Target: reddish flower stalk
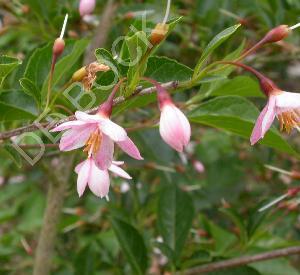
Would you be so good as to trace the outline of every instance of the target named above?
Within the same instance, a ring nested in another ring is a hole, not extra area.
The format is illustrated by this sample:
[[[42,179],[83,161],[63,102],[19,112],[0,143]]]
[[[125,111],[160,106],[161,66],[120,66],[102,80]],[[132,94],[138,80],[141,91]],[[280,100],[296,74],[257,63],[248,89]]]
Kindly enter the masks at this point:
[[[58,58],[63,52],[65,47],[65,43],[63,39],[68,19],[68,14],[66,14],[63,24],[60,36],[55,40],[52,50],[52,60],[49,78],[48,83],[48,90],[47,95],[45,111],[48,108],[50,99],[52,85],[52,81],[56,62]]]
[[[275,91],[280,91],[280,89],[276,86],[274,82],[253,68],[242,63],[237,62],[225,61],[221,61],[218,63],[227,64],[228,64],[240,67],[248,71],[254,75],[259,81],[262,91],[264,92],[266,96],[270,96],[270,94],[275,93],[277,92]]]
[[[123,78],[119,80],[119,81],[114,87],[112,91],[106,101],[99,107],[98,112],[99,113],[101,113],[109,117],[111,116],[113,106],[113,102],[114,98],[120,87],[126,78]]]

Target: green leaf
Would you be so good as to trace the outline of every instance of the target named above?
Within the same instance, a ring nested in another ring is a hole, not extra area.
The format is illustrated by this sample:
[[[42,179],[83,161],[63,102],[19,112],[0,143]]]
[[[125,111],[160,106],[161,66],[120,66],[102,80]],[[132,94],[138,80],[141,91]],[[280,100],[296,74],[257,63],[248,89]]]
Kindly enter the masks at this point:
[[[41,95],[35,84],[29,79],[27,78],[23,78],[19,80],[20,84],[23,89],[24,92],[30,96],[32,96],[35,100],[38,106],[40,107],[41,105]]]
[[[22,159],[20,155],[13,147],[8,145],[4,145],[4,147],[3,148],[6,153],[14,162],[17,166],[18,167],[20,168],[22,165]]]
[[[175,252],[175,257],[177,261],[179,258],[191,227],[194,215],[194,208],[192,200],[189,195],[185,192],[181,190],[174,184],[168,186],[163,189],[160,195],[158,206],[158,228],[160,233],[163,238],[164,242]]]
[[[33,99],[27,95],[22,92],[24,91],[19,91],[15,90],[17,91],[6,91],[1,94],[0,95],[0,121],[7,121],[22,120],[31,119],[35,117],[37,113],[36,107]]]
[[[264,96],[257,81],[247,76],[238,76],[232,79],[229,79],[224,82],[210,93],[211,96],[218,96],[235,95],[247,97],[264,97]]]
[[[99,48],[95,50],[95,55],[99,63],[104,64],[108,66],[118,75],[120,74],[120,72],[118,64],[114,58],[112,56],[110,52],[103,48]]]
[[[17,66],[21,64],[21,63],[18,59],[11,57],[2,55],[1,57],[0,55],[0,87],[1,87],[4,80],[8,74],[14,70]]]
[[[223,227],[221,227],[211,221],[206,217],[204,215],[200,215],[200,218],[201,226],[203,226],[204,230],[208,232],[208,233],[212,238],[214,242],[213,244],[214,248],[214,254],[218,256],[227,256],[227,254],[231,247],[233,247],[237,242],[237,237],[232,233],[228,231]]]
[[[236,24],[236,25],[230,27],[224,30],[215,36],[210,42],[204,50],[195,68],[194,75],[194,77],[196,77],[200,71],[204,63],[212,52],[228,39],[240,26],[240,24]]]
[[[28,61],[27,64],[24,74],[24,78],[26,78],[30,80],[36,86],[38,90],[41,90],[43,84],[50,70],[52,55],[52,43],[49,43],[43,47],[39,48],[38,48],[33,52]]]
[[[155,79],[156,81],[163,82],[174,81],[176,80],[181,81],[185,81],[191,79],[193,73],[192,69],[183,64],[180,63],[173,59],[171,59],[166,57],[162,57],[154,56],[149,58],[148,63],[147,69],[145,73],[145,76]]]
[[[248,235],[247,230],[242,217],[234,210],[236,209],[228,208],[221,208],[220,211],[226,215],[234,224],[239,230],[239,235],[240,239],[243,244],[246,244],[248,240]]]
[[[133,274],[144,274],[147,268],[148,262],[147,256],[147,252],[143,237],[140,234],[134,227],[127,223],[121,220],[116,218],[111,218],[111,222],[113,229],[126,256],[132,268]]]
[[[300,272],[295,269],[289,262],[287,259],[273,259],[275,260],[271,260],[249,264],[252,267],[264,275],[280,275],[284,274],[293,275],[299,275],[300,273]]]
[[[127,73],[127,95],[129,95],[133,92],[137,85],[140,77],[141,76],[143,75],[147,67],[147,64],[148,56],[146,55],[145,54],[148,48],[148,43],[147,45],[148,40],[146,34],[142,31],[138,31],[140,32],[136,32],[132,37],[126,38],[125,42],[127,46],[129,52],[130,62],[129,69]]]
[[[259,114],[258,110],[253,103],[242,97],[234,96],[225,96],[213,99],[200,105],[189,114],[191,121],[224,130],[247,139],[250,137],[255,122]],[[277,130],[272,127],[267,133],[260,143],[283,152],[293,155],[299,158],[299,154],[281,137]]]

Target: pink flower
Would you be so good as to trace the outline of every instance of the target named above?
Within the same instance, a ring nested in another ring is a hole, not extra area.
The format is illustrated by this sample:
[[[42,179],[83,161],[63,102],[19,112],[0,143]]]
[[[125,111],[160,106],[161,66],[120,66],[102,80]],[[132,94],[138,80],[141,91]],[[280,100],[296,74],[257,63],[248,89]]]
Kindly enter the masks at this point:
[[[201,173],[203,173],[205,170],[205,168],[202,162],[198,160],[194,160],[193,162],[193,166],[196,172]]]
[[[190,140],[191,132],[191,128],[188,120],[184,114],[174,105],[172,101],[165,101],[160,104],[161,112],[159,129],[162,139],[174,149],[179,152],[183,151],[184,146],[187,146]]]
[[[86,15],[87,15],[91,14],[94,10],[96,5],[96,0],[80,0],[79,8],[79,12],[82,17]]]
[[[131,179],[130,175],[128,174],[122,169],[118,166],[124,164],[121,162],[113,161],[110,167],[106,170],[100,170],[97,166],[95,162],[92,158],[88,158],[88,159],[82,162],[76,166],[75,171],[78,175],[77,184],[77,191],[80,198],[83,194],[87,185],[88,185],[90,190],[97,196],[101,198],[106,197],[109,191],[110,181],[108,171],[109,170],[117,175],[126,179]]]
[[[83,112],[78,111],[74,114],[77,120],[66,122],[51,130],[54,131],[59,131],[68,130],[62,135],[59,147],[61,151],[68,151],[80,148],[85,146],[84,152],[87,152],[89,157],[93,157],[97,165],[100,169],[105,170],[112,165],[114,149],[114,142],[126,153],[135,159],[142,160],[142,158],[138,149],[133,142],[127,135],[126,131],[120,126],[110,120],[108,116],[101,112],[99,112],[95,115],[89,115]]]
[[[257,120],[250,139],[251,145],[253,145],[257,142],[264,137],[265,134],[271,126],[276,116],[278,118],[280,125],[280,131],[284,130],[289,133],[290,133],[292,129],[300,124],[300,94],[296,93],[286,92],[277,90],[272,93],[270,93],[267,104],[262,111],[259,116]]]

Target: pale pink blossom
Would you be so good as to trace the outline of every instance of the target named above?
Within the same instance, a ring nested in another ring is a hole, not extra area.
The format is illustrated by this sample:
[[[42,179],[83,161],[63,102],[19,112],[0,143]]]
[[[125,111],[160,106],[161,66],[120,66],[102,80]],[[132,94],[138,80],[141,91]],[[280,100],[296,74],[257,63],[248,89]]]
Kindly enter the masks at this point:
[[[280,129],[281,131],[285,130],[286,132],[290,133],[292,129],[300,124],[300,94],[296,93],[286,92],[277,90],[277,91],[269,95],[268,101],[266,105],[260,114],[257,120],[251,135],[250,140],[252,146],[261,139],[262,139],[271,126],[276,116],[278,118],[280,125]]]
[[[198,160],[194,160],[193,162],[193,166],[196,172],[201,173],[203,173],[205,170],[205,168],[202,162]]]
[[[86,15],[90,15],[89,14],[93,13],[94,10],[96,5],[96,0],[80,0],[79,8],[79,12],[82,17]]]
[[[98,168],[93,158],[89,158],[76,166],[75,171],[78,175],[77,184],[77,191],[80,198],[83,194],[87,185],[92,192],[97,196],[101,198],[106,197],[109,191],[110,182],[108,170],[116,174],[117,175],[126,179],[131,179],[130,175],[118,166],[123,165],[123,162],[112,161],[111,166],[106,170],[102,170]]]
[[[190,140],[191,132],[191,127],[189,122],[185,115],[170,101],[167,101],[162,104],[160,104],[161,108],[161,112],[159,128],[160,134],[164,141],[171,146],[171,147],[179,152],[183,151],[184,146],[187,146]]]
[[[161,112],[159,128],[160,134],[163,140],[174,149],[179,152],[182,152],[184,147],[188,145],[191,135],[191,128],[190,124],[188,120],[181,110],[175,106],[169,94],[165,88],[159,83],[155,80],[147,77],[143,77],[143,79],[155,85],[157,93],[158,104]]]
[[[114,142],[126,153],[135,159],[142,160],[142,158],[138,149],[133,142],[127,135],[125,129],[110,120],[109,117],[99,112],[95,115],[89,115],[83,112],[78,111],[74,114],[77,120],[66,122],[51,130],[54,131],[65,131],[61,138],[59,147],[61,151],[68,151],[80,148],[85,146],[84,152],[87,152],[89,157],[93,157],[97,165],[100,169],[105,170],[111,165],[114,151]]]

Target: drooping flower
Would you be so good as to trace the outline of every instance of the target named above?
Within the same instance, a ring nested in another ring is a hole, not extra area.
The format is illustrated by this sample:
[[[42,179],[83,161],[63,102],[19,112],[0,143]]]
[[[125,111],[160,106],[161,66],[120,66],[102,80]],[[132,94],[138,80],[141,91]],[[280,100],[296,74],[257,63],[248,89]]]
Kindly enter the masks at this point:
[[[96,0],[80,0],[79,8],[79,12],[82,17],[86,15],[87,15],[91,14],[94,10],[96,5]]]
[[[107,100],[99,107],[98,112],[94,115],[90,115],[84,112],[78,111],[75,114],[76,120],[63,123],[52,130],[54,132],[68,130],[62,135],[59,147],[61,151],[70,151],[85,146],[84,151],[88,153],[88,157],[93,157],[99,169],[105,170],[109,168],[112,162],[114,150],[114,142],[126,153],[135,159],[142,160],[142,158],[138,149],[133,142],[127,135],[125,129],[110,120],[111,112],[112,114],[113,99],[123,80],[120,80],[111,93]]]
[[[100,111],[95,115],[89,115],[78,110],[75,114],[77,120],[66,122],[53,129],[52,131],[61,131],[68,130],[62,135],[59,147],[61,151],[70,151],[85,146],[84,151],[88,153],[88,155],[93,157],[98,167],[103,170],[107,169],[111,165],[114,151],[114,142],[126,153],[130,156],[141,161],[142,158],[138,149],[133,142],[128,136],[124,128],[111,121],[105,113]]]
[[[259,82],[261,89],[267,97],[268,99],[266,106],[263,109],[257,119],[250,138],[251,145],[253,145],[262,139],[271,126],[276,116],[278,118],[280,125],[280,130],[290,133],[293,128],[297,127],[300,123],[300,94],[296,93],[286,92],[277,87],[273,81],[266,77],[262,74],[254,69],[244,64],[236,62],[229,62],[225,61],[221,63],[234,65],[242,68],[250,72],[255,75]]]
[[[159,106],[161,113],[159,127],[160,134],[163,140],[174,149],[179,152],[182,152],[185,146],[187,146],[190,140],[191,134],[191,128],[190,124],[188,120],[184,114],[180,109],[176,107],[167,91],[156,81],[150,78],[143,77],[143,79],[155,85],[157,91],[157,95]]]
[[[187,146],[190,140],[191,132],[191,128],[188,120],[181,110],[174,105],[172,101],[166,101],[160,104],[161,112],[160,123],[159,128],[160,134],[164,141],[168,144],[174,149],[179,152],[182,152],[184,147]]]
[[[297,127],[300,123],[300,94],[288,92],[278,90],[270,94],[266,105],[260,114],[257,120],[254,128],[252,132],[250,140],[252,145],[256,143],[259,140],[263,138],[265,134],[271,126],[276,116],[278,118],[280,125],[280,130],[290,133],[293,128]]]
[[[75,171],[78,175],[77,184],[77,191],[80,198],[83,194],[88,184],[90,190],[97,196],[101,198],[106,197],[109,191],[110,182],[108,170],[121,177],[127,179],[131,179],[131,176],[121,168],[119,166],[123,164],[123,162],[113,161],[109,168],[106,170],[102,170],[98,168],[93,158],[89,157],[88,159],[82,162],[76,166]]]

